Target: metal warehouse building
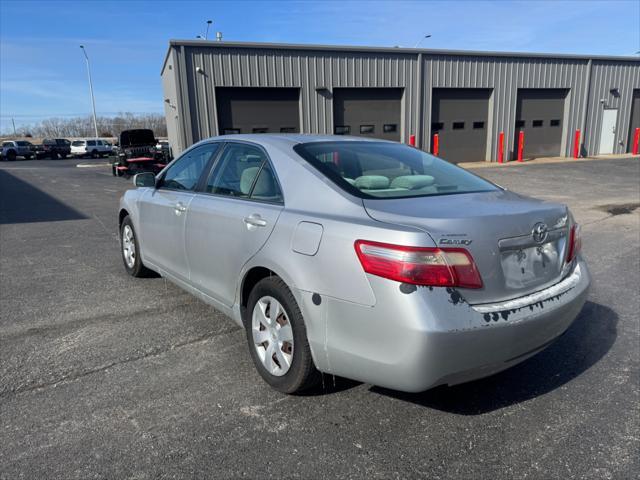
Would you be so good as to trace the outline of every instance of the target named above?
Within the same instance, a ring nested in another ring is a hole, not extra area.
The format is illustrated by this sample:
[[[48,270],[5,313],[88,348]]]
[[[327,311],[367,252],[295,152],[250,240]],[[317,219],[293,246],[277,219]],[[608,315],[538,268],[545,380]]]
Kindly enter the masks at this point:
[[[436,133],[439,155],[451,161],[496,161],[502,149],[505,161],[517,157],[520,132],[524,132],[524,157],[573,155],[577,129],[581,155],[631,152],[635,129],[640,127],[640,58],[528,54],[383,48],[189,41],[171,40],[161,73],[169,138],[175,153],[206,137],[234,133],[289,132],[357,135],[409,142],[413,135],[417,147],[432,152]]]

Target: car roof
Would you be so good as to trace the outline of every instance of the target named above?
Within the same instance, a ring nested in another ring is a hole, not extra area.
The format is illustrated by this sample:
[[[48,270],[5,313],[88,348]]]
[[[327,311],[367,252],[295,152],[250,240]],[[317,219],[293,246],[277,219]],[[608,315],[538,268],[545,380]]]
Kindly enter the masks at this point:
[[[320,142],[347,142],[356,141],[396,143],[381,139],[340,135],[299,134],[278,134],[261,133],[257,134],[235,134],[212,137],[198,143],[216,140],[224,140],[228,141],[237,140],[250,142],[265,146],[293,146],[298,144]]]

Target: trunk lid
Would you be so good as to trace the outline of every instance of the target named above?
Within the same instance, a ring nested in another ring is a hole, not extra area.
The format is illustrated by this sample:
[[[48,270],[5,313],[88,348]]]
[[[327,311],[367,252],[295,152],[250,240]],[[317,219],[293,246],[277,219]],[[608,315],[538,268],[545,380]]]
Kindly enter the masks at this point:
[[[412,226],[425,231],[439,247],[455,247],[467,249],[472,255],[482,277],[483,285],[482,289],[460,289],[468,303],[473,304],[496,302],[515,298],[535,292],[557,283],[564,274],[569,223],[567,206],[534,199],[511,192],[500,190],[488,192],[434,196],[400,199],[364,199],[363,203],[368,214],[375,220],[392,224]],[[534,235],[534,227],[547,226],[547,234]]]

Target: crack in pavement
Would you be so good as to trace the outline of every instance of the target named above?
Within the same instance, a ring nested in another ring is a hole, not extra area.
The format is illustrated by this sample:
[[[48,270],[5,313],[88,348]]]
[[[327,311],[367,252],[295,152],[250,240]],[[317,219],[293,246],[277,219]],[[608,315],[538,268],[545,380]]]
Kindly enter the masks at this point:
[[[210,332],[185,341],[163,347],[154,348],[140,355],[131,356],[124,359],[112,362],[108,364],[78,372],[70,372],[55,380],[22,386],[14,389],[0,391],[0,400],[28,392],[57,386],[59,384],[66,384],[81,378],[106,371],[116,366],[141,360],[148,358],[157,357],[167,352],[187,346],[207,341],[211,339],[229,334],[237,331],[240,328],[236,326],[217,333]]]

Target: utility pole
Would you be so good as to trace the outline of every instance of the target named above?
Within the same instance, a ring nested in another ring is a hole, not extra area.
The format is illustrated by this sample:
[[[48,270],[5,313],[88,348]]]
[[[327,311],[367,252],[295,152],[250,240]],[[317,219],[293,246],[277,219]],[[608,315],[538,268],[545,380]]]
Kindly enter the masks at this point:
[[[93,110],[93,121],[95,134],[95,138],[98,139],[98,133],[96,115],[95,101],[94,97],[91,74],[89,58],[86,52],[84,45],[80,45],[85,57],[86,61],[88,76],[90,92]]]
[[[17,136],[15,124],[14,118],[12,116],[12,124],[13,126],[14,136]]]

